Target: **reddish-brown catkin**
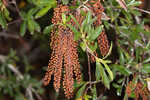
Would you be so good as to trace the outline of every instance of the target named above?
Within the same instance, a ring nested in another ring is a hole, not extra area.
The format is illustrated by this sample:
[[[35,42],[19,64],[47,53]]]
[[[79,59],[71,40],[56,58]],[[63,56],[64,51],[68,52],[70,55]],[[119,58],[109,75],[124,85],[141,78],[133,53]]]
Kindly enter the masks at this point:
[[[73,93],[73,83],[74,85],[73,73],[74,71],[77,81],[80,82],[81,80],[81,76],[80,65],[78,60],[78,56],[76,47],[77,45],[75,41],[74,40],[73,33],[69,28],[62,25],[59,25],[57,24],[62,22],[62,13],[69,12],[69,10],[68,6],[66,6],[58,5],[58,7],[54,9],[54,15],[52,19],[52,23],[54,24],[54,27],[51,34],[51,42],[50,47],[51,45],[52,52],[48,67],[44,80],[44,85],[48,85],[49,81],[50,83],[51,75],[55,74],[54,75],[54,87],[57,92],[59,91],[61,78],[62,74],[62,69],[64,66],[64,72],[65,70],[63,81],[63,86],[65,94],[68,99],[72,97]],[[70,23],[72,23],[71,21]],[[66,14],[67,16],[67,13]]]
[[[130,81],[127,86],[126,88],[126,92],[129,97],[131,94],[132,93],[136,94],[135,95],[135,100],[139,100],[140,96],[142,99],[143,100],[148,100],[148,97],[150,94],[147,88],[148,87],[143,87],[144,85],[140,82],[135,83],[132,81]]]
[[[70,41],[70,34],[66,33],[68,34],[65,34],[66,39],[67,38],[65,43],[67,44],[66,47],[66,52],[64,54],[64,63],[65,71],[63,85],[66,97],[69,98],[71,98],[73,94],[73,83],[74,85],[73,78],[73,65],[72,60],[73,58],[71,57],[73,57],[71,53],[72,53],[71,46],[71,45],[73,41]]]
[[[94,23],[94,24],[97,28],[100,24],[101,25],[102,22],[101,21],[102,14],[104,11],[104,9],[101,3],[100,4],[100,0],[91,0],[90,2],[89,0],[88,6],[89,4],[90,8],[92,11],[95,17],[96,15],[97,19]],[[103,31],[98,37],[98,39],[97,37],[99,47],[101,52],[101,55],[104,56],[108,53],[109,49],[109,43],[107,38],[107,34],[106,36],[105,31]]]
[[[98,39],[98,43],[101,53],[101,55],[104,56],[109,52],[109,45],[107,37],[104,31],[101,31],[103,32],[99,35],[101,36],[98,36],[97,41]]]
[[[72,56],[72,60],[73,68],[76,78],[76,79],[79,84],[81,80],[81,76],[80,65],[78,59],[77,48],[77,44],[73,39],[73,34],[70,34],[70,40],[72,41],[71,46],[71,48],[70,48],[72,52],[71,54]]]

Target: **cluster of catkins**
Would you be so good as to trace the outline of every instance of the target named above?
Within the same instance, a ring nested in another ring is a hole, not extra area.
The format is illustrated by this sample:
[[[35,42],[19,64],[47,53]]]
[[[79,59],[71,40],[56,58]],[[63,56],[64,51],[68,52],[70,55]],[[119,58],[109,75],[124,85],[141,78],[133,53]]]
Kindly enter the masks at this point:
[[[129,81],[129,82],[126,88],[126,92],[128,96],[131,96],[132,93],[136,94],[135,95],[135,100],[140,100],[138,99],[142,98],[142,100],[148,100],[148,95],[149,97],[150,93],[147,88],[148,87],[144,87],[144,85],[140,82],[134,83],[134,81]]]
[[[62,13],[66,13],[70,11],[69,10],[68,6],[58,5],[57,8],[54,9],[54,15],[52,19],[52,23],[54,24],[54,27],[51,33],[50,40],[51,40],[50,47],[52,48],[52,52],[48,67],[46,74],[44,78],[44,85],[48,85],[51,79],[51,76],[54,75],[54,87],[57,92],[59,91],[61,78],[62,74],[63,66],[64,68],[63,86],[65,94],[68,99],[72,97],[73,93],[73,83],[74,85],[73,73],[75,74],[77,82],[79,83],[81,80],[81,76],[80,65],[78,60],[77,47],[76,49],[77,44],[74,40],[73,33],[69,28],[62,25],[59,25],[59,23],[62,23]]]
[[[62,15],[64,12],[67,17],[71,11],[70,10],[68,6],[61,5],[59,4],[54,10],[54,15],[52,19],[52,23],[54,24],[54,27],[52,31],[51,32],[50,40],[51,40],[50,46],[52,50],[51,57],[49,61],[48,67],[44,79],[44,85],[48,85],[51,79],[51,76],[54,75],[54,87],[57,93],[59,90],[60,86],[60,82],[62,78],[62,72],[63,74],[64,75],[63,80],[63,86],[65,94],[68,99],[72,97],[73,95],[73,91],[74,77],[73,78],[74,74],[78,83],[80,83],[81,79],[81,75],[80,66],[78,59],[77,48],[77,44],[74,40],[74,33],[67,27],[59,24],[62,23]],[[94,22],[94,26],[97,27],[101,24],[101,17],[104,10],[103,6],[101,5],[100,0],[89,0],[89,1],[86,5],[92,12],[94,16],[97,16],[97,20]],[[97,39],[98,43],[102,56],[104,56],[108,53],[109,49],[109,46],[106,34],[105,35],[105,31],[103,31]],[[81,24],[84,18],[77,10],[75,13],[73,13],[78,22]],[[68,23],[73,25],[75,28],[75,22],[72,20],[71,19]],[[93,57],[93,62],[95,62],[95,60]],[[97,55],[96,51],[95,54],[96,55]],[[63,73],[62,70],[63,71],[65,72]]]

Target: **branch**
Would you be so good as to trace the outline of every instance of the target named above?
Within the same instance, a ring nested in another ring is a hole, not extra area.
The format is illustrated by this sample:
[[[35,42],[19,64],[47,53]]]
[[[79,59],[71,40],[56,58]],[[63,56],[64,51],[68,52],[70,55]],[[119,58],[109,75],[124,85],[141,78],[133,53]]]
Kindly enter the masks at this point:
[[[91,82],[91,72],[90,59],[89,54],[87,50],[86,49],[86,53],[88,58],[88,72],[89,78],[89,82]]]
[[[150,14],[150,11],[145,10],[135,7],[133,8],[135,9],[142,12],[149,14]]]
[[[3,31],[1,33],[0,31],[0,36],[7,37],[8,38],[19,39],[19,35],[14,35],[6,33],[8,32]]]

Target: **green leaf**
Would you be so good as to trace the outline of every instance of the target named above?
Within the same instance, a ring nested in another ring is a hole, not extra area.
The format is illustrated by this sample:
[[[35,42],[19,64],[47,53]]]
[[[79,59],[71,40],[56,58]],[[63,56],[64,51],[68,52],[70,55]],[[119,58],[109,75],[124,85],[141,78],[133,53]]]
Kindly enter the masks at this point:
[[[86,22],[87,22],[85,18],[82,22],[80,30],[83,32],[87,24]]]
[[[32,35],[33,35],[35,27],[34,25],[34,21],[31,19],[29,19],[27,23],[28,23],[28,28],[31,34]]]
[[[128,4],[127,3],[128,8],[130,6],[138,6],[143,3],[141,1],[137,1],[133,0]]]
[[[11,21],[12,19],[10,16],[10,14],[8,10],[7,9],[6,7],[4,10],[4,15],[8,21]]]
[[[97,94],[96,85],[94,85],[94,87],[92,89],[93,98],[91,99],[96,100],[97,100]]]
[[[51,33],[50,32],[54,25],[53,24],[49,26],[46,26],[43,31],[44,35],[45,34]]]
[[[43,8],[39,11],[38,12],[35,16],[36,19],[41,17],[45,15],[49,10],[52,6],[50,5],[48,6]]]
[[[19,93],[19,95],[18,93],[15,97],[15,100],[25,100],[24,95]]]
[[[150,57],[149,57],[142,62],[144,63],[149,63],[150,61]]]
[[[62,14],[62,18],[63,24],[66,24],[66,19],[67,21],[66,16],[63,12]]]
[[[78,88],[85,84],[87,82],[83,81],[82,81],[78,84],[75,80],[74,87],[74,88]]]
[[[89,23],[91,19],[91,14],[90,10],[87,14],[86,19],[87,22],[85,23]]]
[[[89,45],[89,47],[93,52],[96,51],[97,47],[97,43],[96,41],[94,45]]]
[[[125,58],[121,48],[119,48],[119,53],[120,51],[119,59],[122,66],[125,62]]]
[[[20,30],[20,35],[23,36],[24,36],[26,31],[27,23],[26,21],[23,21],[23,23],[21,23]]]
[[[101,70],[100,72],[100,66],[101,66],[99,62],[97,60],[96,63],[96,69],[95,73],[96,81],[99,81],[101,76],[100,77],[101,73],[100,75]]]
[[[21,11],[20,12],[21,17],[23,20],[27,20],[27,14],[25,12]]]
[[[84,84],[78,91],[76,95],[76,99],[74,100],[77,100],[82,97],[87,84]]]
[[[92,33],[91,31],[94,31],[91,29],[93,29],[92,25],[87,25],[84,30],[85,34],[86,32],[87,34],[88,35]],[[88,36],[86,37],[88,38]]]
[[[93,97],[87,94],[84,95],[84,100],[89,100]],[[79,100],[80,100],[80,99],[79,98]]]
[[[33,19],[33,15],[40,9],[36,7],[37,8],[33,8],[28,11],[27,15],[27,19]]]
[[[0,12],[0,26],[1,24],[2,28],[6,28],[7,27],[7,23],[1,11]]]
[[[116,70],[120,72],[124,75],[130,76],[129,75],[133,73],[127,68],[125,66],[114,64],[113,66],[115,69]]]
[[[110,89],[110,82],[108,78],[106,73],[105,72],[105,71],[102,66],[101,63],[99,67],[100,67],[100,73],[102,77],[102,81],[107,88]]]
[[[80,28],[80,26],[78,22],[74,16],[72,15],[69,16],[74,20],[74,22],[77,24],[78,28]]]
[[[69,0],[62,0],[63,4],[66,5],[69,3]]]
[[[84,52],[85,50],[86,52],[86,45],[83,41],[82,43],[81,41],[80,46]]]
[[[113,80],[113,74],[109,67],[106,63],[103,63],[110,77],[111,81]]]
[[[122,86],[115,83],[111,84],[114,86],[112,87],[119,88]]]
[[[142,67],[142,69],[141,69],[143,73],[150,73],[150,64],[143,64]]]
[[[96,28],[95,32],[90,35],[89,38],[91,41],[95,40],[101,33],[103,29],[103,25],[99,26],[98,28]]]
[[[81,35],[79,31],[73,26],[69,24],[66,25],[75,33],[74,36],[74,40],[76,41],[80,39],[81,37]]]
[[[33,20],[33,24],[35,28],[36,31],[39,32],[41,31],[41,27],[40,26],[37,22]]]
[[[50,3],[56,1],[54,0],[38,0],[38,1],[36,4],[44,6],[48,6]],[[36,1],[37,1],[37,0],[36,0]]]

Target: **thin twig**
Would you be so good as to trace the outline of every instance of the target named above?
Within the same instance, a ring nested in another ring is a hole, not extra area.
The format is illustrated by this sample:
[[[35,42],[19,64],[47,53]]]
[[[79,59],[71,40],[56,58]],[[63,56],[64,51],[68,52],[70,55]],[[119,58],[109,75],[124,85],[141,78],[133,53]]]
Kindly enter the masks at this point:
[[[100,79],[99,81],[95,81],[87,82],[87,84],[92,84],[90,85],[96,84],[102,81]]]
[[[18,69],[15,68],[12,64],[8,64],[8,68],[16,74],[20,80],[23,80],[24,78],[24,76],[20,73]]]
[[[34,88],[31,88],[32,92],[34,92],[34,93],[38,99],[38,100],[42,100],[41,96],[39,96],[39,95]]]
[[[26,90],[26,96],[30,98],[27,99],[31,100],[35,100],[33,99],[32,88],[30,84]]]
[[[90,63],[89,53],[87,49],[86,52],[88,59],[88,72],[89,80],[87,84],[89,84],[89,85],[84,92],[84,94],[87,94],[87,92],[90,88],[91,90],[92,85],[91,87],[92,83],[91,85],[91,69],[90,66],[91,68]]]
[[[9,25],[19,22],[23,21],[21,19],[21,18],[18,19],[8,23],[6,24]]]
[[[101,80],[97,81],[92,81],[91,78],[91,69],[90,62],[90,58],[88,50],[86,50],[86,52],[88,59],[88,69],[89,81],[87,82],[87,86],[89,83],[89,85],[86,89],[84,93],[85,95],[89,89],[91,89],[93,84],[97,84],[97,83],[101,82]]]
[[[135,7],[133,8],[135,9],[142,12],[149,14],[150,14],[150,11],[145,10]]]
[[[1,33],[0,31],[0,36],[7,37],[8,38],[19,39],[19,36],[17,35],[13,35],[9,34],[6,32],[2,31]]]
[[[92,85],[91,87],[92,83],[91,85],[91,71],[90,60],[88,50],[86,50],[86,52],[88,59],[88,70],[89,82],[88,83],[89,85],[86,89],[84,94],[86,94],[89,89],[91,89]]]
[[[77,10],[84,6],[89,0],[87,0],[81,4],[77,9]]]
[[[90,59],[88,51],[86,51],[86,52],[88,59],[88,72],[89,78],[89,82],[91,82],[91,70],[90,66],[91,68],[90,63]]]

